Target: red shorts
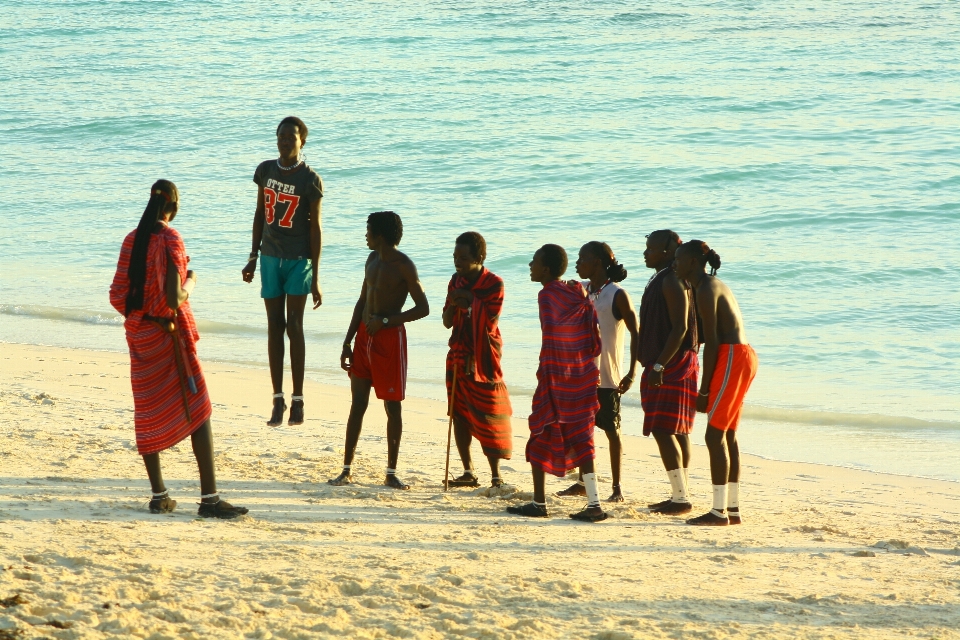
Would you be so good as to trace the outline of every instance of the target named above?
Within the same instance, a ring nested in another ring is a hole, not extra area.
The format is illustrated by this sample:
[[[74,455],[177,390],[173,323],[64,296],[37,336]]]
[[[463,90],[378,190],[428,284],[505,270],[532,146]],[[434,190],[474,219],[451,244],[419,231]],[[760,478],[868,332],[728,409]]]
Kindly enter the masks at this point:
[[[739,424],[743,402],[758,369],[758,358],[752,347],[746,344],[721,344],[719,347],[716,367],[711,381],[709,400],[708,425],[722,431],[736,430]]]
[[[362,321],[357,332],[353,349],[353,357],[349,375],[361,379],[371,379],[377,398],[382,400],[401,401],[405,398],[407,359],[407,345],[404,325],[382,328],[372,337],[368,335],[365,325]]]

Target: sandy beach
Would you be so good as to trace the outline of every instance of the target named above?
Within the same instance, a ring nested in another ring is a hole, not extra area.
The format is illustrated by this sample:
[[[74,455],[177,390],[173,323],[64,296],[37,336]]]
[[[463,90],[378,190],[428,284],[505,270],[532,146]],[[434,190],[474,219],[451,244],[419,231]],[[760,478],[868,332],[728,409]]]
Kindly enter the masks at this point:
[[[371,402],[355,465],[356,486],[335,489],[324,482],[339,471],[349,399],[347,388],[306,383],[306,425],[273,429],[264,426],[270,393],[267,372],[214,363],[204,365],[212,397],[220,490],[227,499],[250,508],[250,515],[232,523],[197,519],[198,480],[188,440],[162,455],[167,484],[180,505],[173,515],[148,514],[149,484],[134,445],[128,359],[125,354],[6,344],[0,347],[0,405],[4,414],[0,448],[0,638],[323,638],[646,638],[792,637],[797,638],[960,637],[960,487],[954,483],[746,457],[742,494],[745,525],[718,529],[692,529],[679,518],[650,515],[644,505],[666,497],[668,486],[652,440],[626,438],[625,504],[608,507],[614,518],[597,525],[576,524],[566,516],[582,506],[581,500],[549,498],[552,519],[536,522],[506,515],[505,506],[530,499],[529,468],[523,458],[527,422],[515,419],[515,458],[505,463],[507,489],[442,490],[446,421],[442,403],[408,398],[399,474],[413,486],[404,494],[380,486],[386,455],[383,412]],[[706,450],[696,447],[691,482],[696,514],[710,507]],[[598,453],[600,476],[610,472],[602,437]],[[547,491],[562,489],[569,481],[550,478]],[[490,473],[480,464],[481,480],[488,483]]]

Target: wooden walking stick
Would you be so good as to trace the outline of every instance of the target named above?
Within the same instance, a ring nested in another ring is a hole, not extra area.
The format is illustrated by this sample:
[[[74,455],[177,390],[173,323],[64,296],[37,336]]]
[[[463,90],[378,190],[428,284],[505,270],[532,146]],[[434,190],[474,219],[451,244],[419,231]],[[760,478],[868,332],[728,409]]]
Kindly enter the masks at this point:
[[[448,437],[446,455],[446,465],[444,483],[444,490],[447,491],[449,487],[448,481],[450,460],[451,440],[454,416],[454,406],[457,378],[457,365],[455,362],[453,370],[453,379],[448,409],[449,420],[448,427]]]

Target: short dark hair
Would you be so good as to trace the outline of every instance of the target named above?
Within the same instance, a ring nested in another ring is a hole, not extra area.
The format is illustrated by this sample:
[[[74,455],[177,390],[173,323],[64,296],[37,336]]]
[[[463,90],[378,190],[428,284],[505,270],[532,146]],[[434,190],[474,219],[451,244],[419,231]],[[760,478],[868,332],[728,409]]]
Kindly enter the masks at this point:
[[[485,240],[481,234],[477,232],[472,231],[463,233],[457,237],[455,245],[463,245],[469,248],[472,256],[476,260],[482,265],[486,257],[486,245]]]
[[[306,142],[308,134],[308,129],[305,123],[300,118],[293,116],[289,116],[282,119],[277,127],[277,135],[279,135],[279,131],[281,127],[288,124],[297,126],[299,131],[299,136],[302,144]]]
[[[709,264],[711,268],[711,275],[714,275],[721,265],[721,261],[720,256],[703,241],[696,240],[692,240],[683,244],[678,248],[678,252],[688,253],[689,251],[702,267]]]
[[[370,214],[367,221],[371,234],[375,236],[380,236],[393,246],[397,246],[400,242],[403,232],[403,226],[402,221],[399,215],[392,211],[379,211]]]
[[[664,245],[664,250],[667,251],[672,248],[675,249],[681,245],[682,241],[677,233],[668,229],[661,229],[648,234],[646,237],[658,242],[662,242]]]
[[[565,273],[568,264],[568,260],[566,252],[561,246],[554,244],[545,244],[539,250],[543,264],[547,267],[554,278],[559,278]]]

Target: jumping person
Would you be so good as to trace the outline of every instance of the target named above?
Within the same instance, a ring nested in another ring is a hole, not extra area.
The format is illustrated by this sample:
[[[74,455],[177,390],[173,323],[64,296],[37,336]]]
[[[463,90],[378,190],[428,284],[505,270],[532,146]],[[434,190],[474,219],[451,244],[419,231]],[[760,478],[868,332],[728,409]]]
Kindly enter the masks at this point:
[[[677,250],[674,266],[677,276],[693,285],[705,343],[703,357],[703,375],[696,403],[697,412],[708,413],[706,439],[710,460],[713,489],[713,508],[705,514],[687,521],[691,525],[724,525],[741,523],[739,503],[740,456],[736,433],[744,400],[758,369],[757,355],[746,339],[740,308],[731,290],[715,275],[721,264],[720,256],[704,242],[692,239]],[[711,274],[704,273],[706,264],[711,265]]]
[[[253,225],[251,254],[242,272],[244,282],[253,282],[259,252],[261,263],[261,296],[264,300],[268,322],[268,352],[273,392],[273,407],[268,426],[281,426],[286,408],[283,391],[284,333],[289,337],[293,388],[288,426],[301,425],[304,420],[303,385],[305,362],[305,344],[303,330],[303,317],[308,293],[312,295],[313,308],[317,309],[322,303],[322,294],[319,283],[319,262],[322,248],[321,235],[321,204],[323,185],[320,176],[302,159],[301,150],[306,143],[308,130],[303,121],[295,117],[285,117],[276,129],[279,159],[263,161],[256,169],[253,180],[258,186],[258,198]]]
[[[609,441],[613,490],[608,502],[624,502],[621,483],[622,441],[620,435],[620,395],[627,393],[635,379],[639,340],[637,315],[629,295],[618,283],[627,277],[627,270],[616,261],[613,251],[605,242],[593,241],[586,244],[580,249],[576,267],[578,275],[587,281],[584,285],[597,313],[601,334],[602,350],[597,362],[600,375],[600,386],[597,391],[600,409],[596,417],[596,426],[604,431]],[[621,368],[624,352],[624,329],[630,333],[630,364],[628,374],[623,377]],[[586,495],[582,475],[576,484],[556,494],[560,496],[579,496]]]
[[[538,295],[539,313],[542,332],[542,344],[537,375],[538,383],[528,421],[531,433],[526,449],[526,460],[531,463],[534,486],[533,503],[507,508],[508,513],[533,517],[547,517],[545,490],[545,472],[563,478],[568,470],[579,467],[583,477],[588,504],[582,511],[571,515],[574,519],[592,522],[604,520],[608,515],[601,509],[594,465],[595,451],[593,435],[599,404],[597,397],[599,374],[596,363],[601,347],[597,315],[580,282],[564,282],[560,280],[567,267],[567,254],[559,245],[546,244],[536,252],[530,266],[530,279],[544,286]]]
[[[696,317],[692,289],[675,274],[671,267],[676,249],[680,243],[679,235],[669,230],[658,230],[648,235],[644,255],[646,266],[657,271],[648,283],[641,299],[639,360],[644,369],[641,379],[641,403],[644,413],[643,434],[654,436],[672,488],[672,498],[649,506],[651,511],[666,514],[682,514],[693,510],[687,495],[690,448],[689,435],[692,431],[696,410],[697,379],[699,371],[697,352],[699,348]]]
[[[397,250],[403,231],[402,220],[394,211],[380,211],[368,215],[366,240],[371,251],[366,262],[364,280],[345,339],[340,360],[341,367],[350,375],[352,402],[347,424],[343,471],[330,484],[340,486],[352,483],[351,467],[369,400],[370,388],[374,388],[377,398],[383,400],[387,416],[388,462],[384,484],[395,489],[410,489],[396,474],[402,431],[402,402],[405,397],[407,365],[407,344],[404,324],[426,317],[429,313],[429,305],[415,265],[408,256]],[[415,305],[412,309],[401,311],[409,294]]]
[[[175,184],[159,179],[151,188],[150,198],[137,228],[125,237],[110,291],[110,303],[125,319],[124,326],[131,359],[131,379],[135,409],[134,420],[137,448],[144,461],[153,493],[149,506],[150,513],[171,513],[178,503],[169,496],[162,476],[159,453],[190,437],[199,469],[201,499],[198,516],[231,519],[247,513],[248,509],[231,505],[219,497],[216,486],[211,416],[212,410],[196,349],[199,336],[188,299],[196,283],[196,274],[187,268],[189,260],[180,234],[169,225],[179,211],[179,194]]]
[[[455,272],[448,285],[448,294],[442,317],[443,325],[452,330],[446,362],[446,380],[449,399],[453,395],[452,413],[456,443],[464,468],[464,474],[448,482],[451,487],[478,487],[479,483],[469,449],[474,436],[479,442],[492,472],[492,486],[498,487],[504,484],[499,469],[500,459],[510,459],[512,451],[511,403],[500,365],[502,342],[498,321],[504,298],[504,281],[483,266],[486,255],[486,241],[478,232],[466,232],[457,237],[453,256]]]

